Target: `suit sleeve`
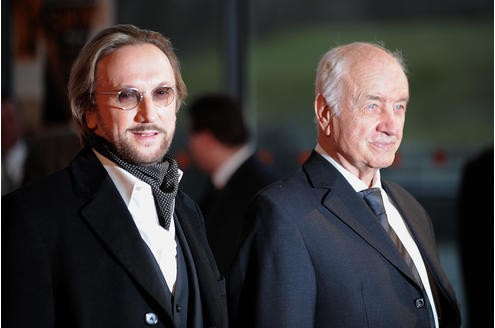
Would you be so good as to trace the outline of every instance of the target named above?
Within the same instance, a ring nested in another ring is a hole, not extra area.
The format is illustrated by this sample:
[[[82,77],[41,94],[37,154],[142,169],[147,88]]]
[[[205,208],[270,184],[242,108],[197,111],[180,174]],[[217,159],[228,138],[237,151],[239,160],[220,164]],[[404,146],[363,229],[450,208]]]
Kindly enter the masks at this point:
[[[42,241],[39,233],[33,224],[28,219],[26,213],[29,209],[19,198],[2,199],[2,323],[7,327],[54,327],[54,321],[52,277],[50,273],[47,248]]]
[[[305,241],[299,229],[290,219],[290,213],[285,213],[283,206],[278,207],[268,200],[258,197],[248,212],[248,220],[254,220],[254,223],[241,247],[229,277],[231,318],[233,327],[314,327],[316,291],[316,283],[314,267],[305,245]]]

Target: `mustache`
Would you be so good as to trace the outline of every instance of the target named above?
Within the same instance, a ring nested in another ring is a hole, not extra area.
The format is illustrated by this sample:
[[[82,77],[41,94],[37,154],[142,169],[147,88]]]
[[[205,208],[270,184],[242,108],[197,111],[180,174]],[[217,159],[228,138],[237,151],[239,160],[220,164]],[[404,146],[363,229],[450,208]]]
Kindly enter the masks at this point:
[[[166,132],[163,128],[159,127],[154,124],[145,124],[137,126],[127,129],[128,132],[142,132],[152,130],[162,133],[166,133]]]

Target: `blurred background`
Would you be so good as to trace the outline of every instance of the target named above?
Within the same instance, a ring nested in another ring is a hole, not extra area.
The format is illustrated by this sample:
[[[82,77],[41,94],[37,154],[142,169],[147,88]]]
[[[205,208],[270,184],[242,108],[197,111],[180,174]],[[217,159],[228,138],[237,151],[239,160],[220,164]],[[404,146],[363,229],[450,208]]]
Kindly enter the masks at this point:
[[[241,99],[261,159],[285,175],[297,169],[315,145],[316,131],[313,120],[314,78],[320,56],[335,45],[353,41],[381,41],[388,49],[401,49],[409,69],[411,99],[408,109],[404,139],[394,165],[383,172],[384,176],[398,182],[416,196],[433,217],[441,259],[462,304],[464,319],[469,317],[461,264],[459,198],[465,164],[493,146],[494,98],[494,51],[493,0],[417,0],[412,2],[385,0],[304,0],[186,0],[178,1],[156,0],[137,1],[133,0],[2,0],[2,81],[2,195],[20,185],[65,166],[79,149],[78,139],[72,127],[66,96],[66,85],[71,64],[79,49],[100,28],[117,23],[129,23],[161,32],[172,40],[181,63],[183,76],[190,92],[184,106],[203,93],[223,91]],[[179,112],[177,131],[172,150],[185,174],[181,185],[194,199],[203,191],[206,179],[194,166],[187,149],[187,116],[183,109]],[[475,217],[485,240],[493,247],[493,196],[485,217]],[[482,177],[488,192],[493,193],[493,163]],[[480,253],[486,256],[486,269],[493,273],[493,248]],[[492,298],[493,279],[484,293]]]

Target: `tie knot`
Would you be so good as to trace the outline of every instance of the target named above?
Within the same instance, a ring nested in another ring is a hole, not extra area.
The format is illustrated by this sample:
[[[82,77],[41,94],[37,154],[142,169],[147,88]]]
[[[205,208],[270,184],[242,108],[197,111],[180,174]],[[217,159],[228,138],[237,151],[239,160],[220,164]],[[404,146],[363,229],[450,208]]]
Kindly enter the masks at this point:
[[[385,210],[382,197],[381,192],[379,188],[368,188],[370,189],[366,189],[359,192],[361,194],[368,205],[372,210],[375,214],[375,215],[379,217],[385,213]]]

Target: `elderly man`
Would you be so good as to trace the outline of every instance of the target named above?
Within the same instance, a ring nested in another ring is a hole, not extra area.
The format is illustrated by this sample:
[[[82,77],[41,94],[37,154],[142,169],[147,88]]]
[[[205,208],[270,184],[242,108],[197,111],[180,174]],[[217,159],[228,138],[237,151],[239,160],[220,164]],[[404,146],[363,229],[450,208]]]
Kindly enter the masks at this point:
[[[318,141],[315,149],[299,171],[262,191],[251,204],[247,214],[255,220],[241,248],[230,274],[231,297],[230,302],[232,320],[235,327],[419,327],[460,327],[460,316],[456,298],[439,261],[431,220],[419,203],[406,191],[394,183],[381,178],[380,169],[391,165],[401,142],[409,93],[408,81],[402,61],[397,55],[378,45],[366,43],[352,43],[332,49],[323,56],[318,67],[314,107],[318,129]]]

